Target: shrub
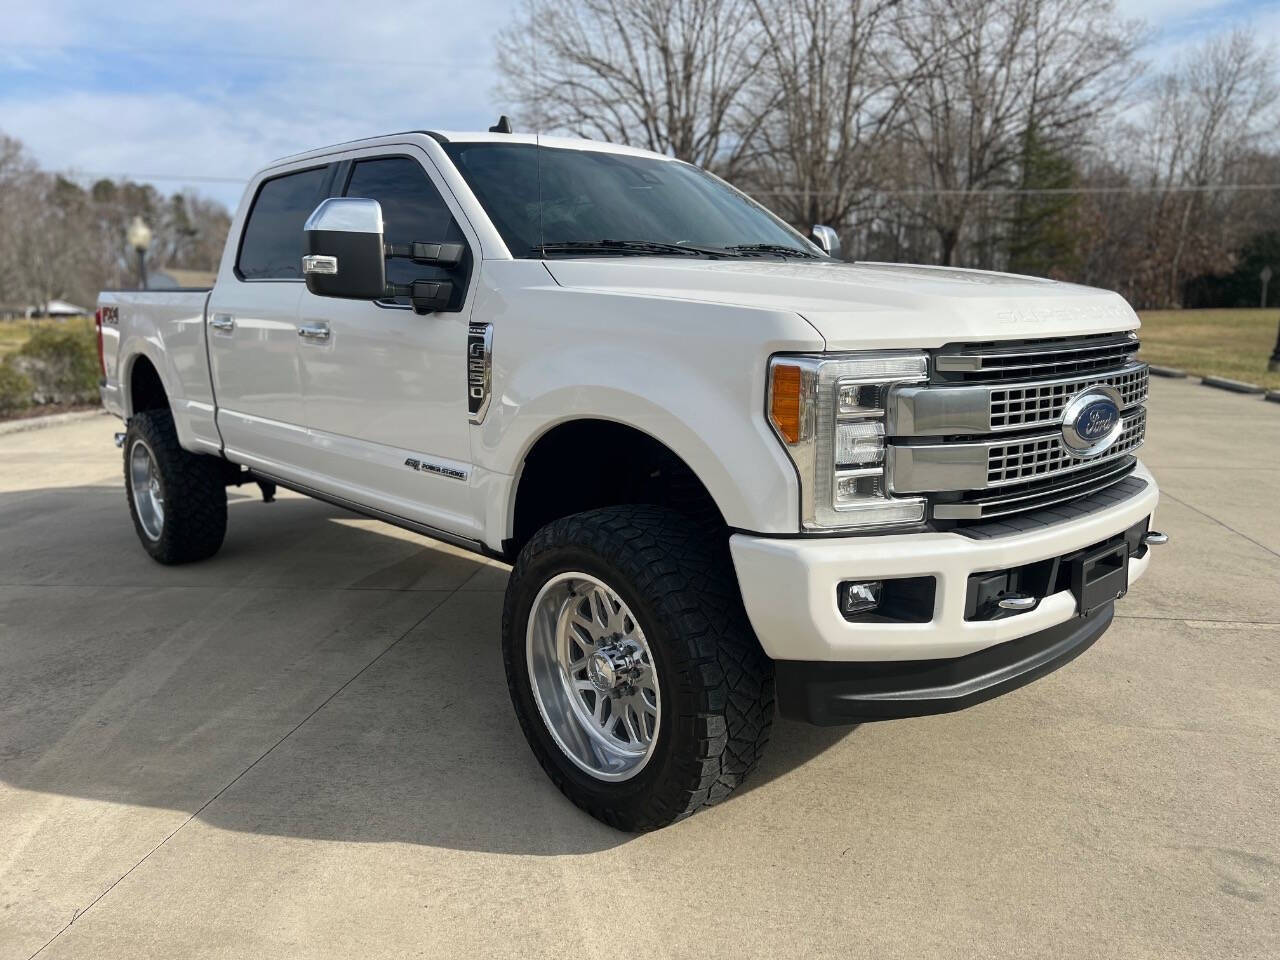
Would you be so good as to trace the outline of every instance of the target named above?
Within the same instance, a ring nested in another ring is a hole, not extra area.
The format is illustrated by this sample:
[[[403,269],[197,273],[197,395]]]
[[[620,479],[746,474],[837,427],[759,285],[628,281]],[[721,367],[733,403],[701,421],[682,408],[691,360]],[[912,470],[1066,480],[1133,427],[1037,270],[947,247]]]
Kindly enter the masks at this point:
[[[35,402],[61,404],[93,401],[97,396],[99,372],[95,334],[92,329],[77,324],[65,326],[43,326],[37,329],[13,358],[17,372],[26,376],[32,384]]]
[[[29,378],[19,371],[11,361],[12,358],[7,358],[0,365],[0,415],[12,413],[30,405],[32,401],[33,385]]]

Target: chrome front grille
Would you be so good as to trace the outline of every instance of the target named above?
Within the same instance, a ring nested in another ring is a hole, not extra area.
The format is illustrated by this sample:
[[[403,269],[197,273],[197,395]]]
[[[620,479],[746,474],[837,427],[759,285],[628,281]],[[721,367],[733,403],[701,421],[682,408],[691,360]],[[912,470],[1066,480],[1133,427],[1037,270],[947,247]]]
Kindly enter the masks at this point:
[[[994,445],[988,449],[987,486],[994,487],[1042,476],[1057,475],[1082,469],[1091,464],[1119,457],[1137,448],[1145,439],[1146,410],[1140,408],[1122,419],[1122,433],[1104,453],[1089,457],[1077,457],[1065,446],[1059,433],[1044,434]]]
[[[932,519],[962,525],[1034,511],[1096,495],[1117,497],[1106,488],[1131,492],[1122,482],[1137,468],[1133,453],[1145,439],[1149,368],[1134,358],[1139,342],[1128,333],[1007,343],[958,344],[943,348],[933,355],[930,383],[898,386],[888,398],[886,468],[889,486],[894,493],[928,497]],[[1121,426],[1116,439],[1103,453],[1077,456],[1063,441],[1062,425],[1065,408],[1080,393],[1099,384],[1113,388],[1121,401]]]
[[[990,429],[995,430],[1011,429],[1061,421],[1063,411],[1070,399],[1088,386],[1104,384],[1116,387],[1122,398],[1122,408],[1127,409],[1146,401],[1149,383],[1149,368],[1144,364],[1135,364],[1116,374],[996,388],[990,389]]]

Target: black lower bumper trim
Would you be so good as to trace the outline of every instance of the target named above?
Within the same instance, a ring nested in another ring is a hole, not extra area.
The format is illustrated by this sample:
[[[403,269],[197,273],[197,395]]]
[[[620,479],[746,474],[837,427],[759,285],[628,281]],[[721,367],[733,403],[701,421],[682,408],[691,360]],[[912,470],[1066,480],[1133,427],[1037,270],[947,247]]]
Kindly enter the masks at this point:
[[[782,716],[818,725],[834,725],[928,715],[960,710],[1014,690],[1066,664],[1091,646],[1109,627],[1113,617],[1113,604],[1107,603],[1086,617],[1077,617],[1058,626],[961,657],[947,659],[881,662],[775,661],[777,701]]]

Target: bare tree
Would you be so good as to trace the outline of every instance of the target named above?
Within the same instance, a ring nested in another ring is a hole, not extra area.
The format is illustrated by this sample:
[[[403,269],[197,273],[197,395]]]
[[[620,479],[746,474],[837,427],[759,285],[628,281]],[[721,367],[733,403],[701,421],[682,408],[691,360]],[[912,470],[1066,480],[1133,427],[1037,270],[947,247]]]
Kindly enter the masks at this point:
[[[153,228],[152,261],[158,269],[167,266],[215,270],[230,225],[226,210],[219,204],[189,193],[164,197],[149,185],[101,180],[87,190],[68,178],[41,171],[19,141],[0,135],[0,304],[37,307],[53,299],[67,299],[85,305],[92,303],[101,287],[133,285],[135,260],[125,238],[126,227],[135,215],[143,217]]]
[[[1169,304],[1180,303],[1182,284],[1188,272],[1199,273],[1229,268],[1230,251],[1243,239],[1238,228],[1248,228],[1251,198],[1235,193],[1210,191],[1209,186],[1234,182],[1260,147],[1276,145],[1276,103],[1280,95],[1274,75],[1275,50],[1262,47],[1250,34],[1240,29],[1228,35],[1213,37],[1157,79],[1144,121],[1129,133],[1141,150],[1149,184],[1165,192],[1158,192],[1148,220],[1151,245],[1168,248],[1160,259],[1166,272],[1164,297]]]
[[[1040,145],[1051,147],[1078,138],[1112,105],[1136,74],[1133,58],[1140,36],[1139,26],[1116,19],[1111,0],[915,0],[910,15],[897,18],[897,37],[914,88],[904,112],[907,134],[924,163],[928,180],[916,186],[933,194],[923,213],[938,236],[940,262],[952,264],[963,230],[980,193],[1015,185],[1029,130]]]
[[[747,182],[790,222],[806,226],[816,223],[843,225],[883,176],[884,147],[900,109],[913,90],[913,78],[901,75],[890,60],[895,16],[899,15],[901,0],[751,0],[763,37],[763,62],[752,88],[754,109],[765,118],[759,127],[756,148],[748,154],[750,166]]]
[[[734,176],[761,119],[745,111],[744,91],[760,61],[759,31],[748,0],[530,0],[523,15],[498,35],[499,95],[513,104],[515,113],[537,129],[568,131],[576,135],[635,145],[674,156]]]

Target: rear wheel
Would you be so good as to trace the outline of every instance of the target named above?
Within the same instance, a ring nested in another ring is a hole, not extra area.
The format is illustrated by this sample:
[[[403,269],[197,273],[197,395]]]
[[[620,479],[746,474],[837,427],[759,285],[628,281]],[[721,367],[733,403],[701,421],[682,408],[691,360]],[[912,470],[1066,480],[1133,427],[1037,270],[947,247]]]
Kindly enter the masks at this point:
[[[131,416],[123,445],[126,494],[135,529],[144,548],[153,559],[166,564],[177,564],[204,559],[216,553],[224,540],[227,518],[227,501],[222,463],[213,458],[190,453],[180,446],[169,410],[150,410]]]
[[[681,515],[658,507],[628,506],[591,511],[556,521],[539,531],[521,551],[507,589],[503,629],[504,657],[513,702],[529,745],[552,780],[574,802],[599,819],[623,830],[640,831],[661,827],[727,797],[753,770],[769,737],[773,711],[772,666],[749,628],[725,547]]]

